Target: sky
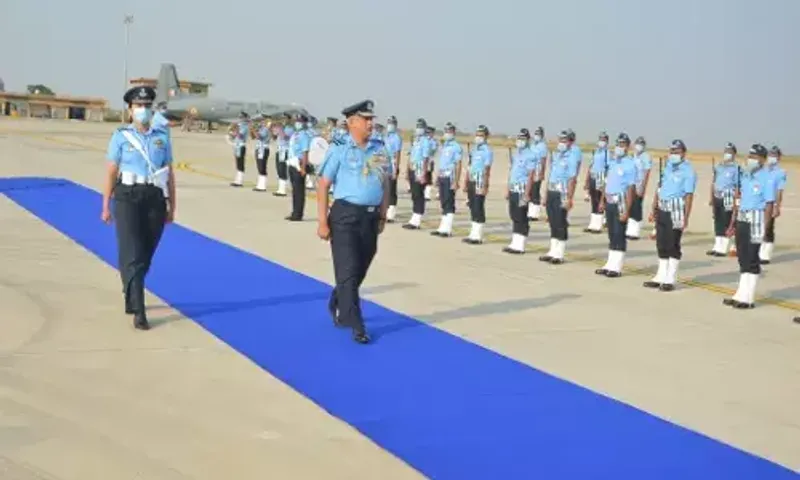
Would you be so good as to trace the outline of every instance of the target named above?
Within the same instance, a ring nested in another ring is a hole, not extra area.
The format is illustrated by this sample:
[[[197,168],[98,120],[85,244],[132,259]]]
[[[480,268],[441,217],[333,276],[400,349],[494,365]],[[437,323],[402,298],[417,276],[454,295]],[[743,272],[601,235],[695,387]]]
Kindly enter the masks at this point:
[[[374,99],[379,116],[397,115],[401,127],[411,127],[418,116],[439,127],[451,120],[463,132],[485,123],[493,133],[515,134],[521,127],[543,126],[550,139],[566,127],[576,131],[579,143],[594,141],[601,130],[645,136],[651,146],[664,146],[674,138],[684,139],[689,150],[719,151],[730,140],[745,152],[751,143],[779,144],[786,153],[800,153],[800,39],[791,33],[800,23],[800,0],[583,0],[404,1],[351,0],[306,0],[295,2],[184,0],[140,0],[133,2],[101,0],[0,0],[2,58],[0,74],[8,91],[21,91],[30,83],[44,83],[58,93],[104,97],[119,108],[124,86],[125,14],[134,14],[128,53],[128,77],[156,77],[162,62],[175,63],[181,80],[212,81],[211,97],[302,104],[317,117],[338,116],[342,108],[364,99]]]

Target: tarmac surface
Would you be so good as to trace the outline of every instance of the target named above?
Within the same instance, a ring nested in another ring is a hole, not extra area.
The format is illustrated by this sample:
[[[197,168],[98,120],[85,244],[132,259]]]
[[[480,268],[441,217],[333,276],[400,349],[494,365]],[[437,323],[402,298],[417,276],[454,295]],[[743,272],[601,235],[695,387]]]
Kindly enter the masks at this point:
[[[785,164],[789,177],[773,263],[766,267],[758,287],[758,308],[739,312],[721,304],[735,290],[739,272],[735,259],[712,259],[704,254],[713,244],[711,213],[707,203],[711,164],[696,162],[700,182],[679,273],[681,283],[674,293],[653,292],[640,287],[656,270],[655,244],[646,239],[630,243],[623,278],[605,280],[592,272],[607,259],[607,236],[582,233],[588,221],[588,203],[575,202],[565,265],[551,267],[536,260],[548,248],[549,232],[545,222],[532,223],[527,256],[510,256],[500,251],[511,240],[503,183],[508,166],[507,152],[497,151],[487,210],[489,242],[479,247],[429,236],[439,221],[437,202],[428,202],[425,230],[416,232],[388,224],[364,288],[364,297],[476,344],[797,471],[800,466],[800,331],[791,319],[800,314],[800,248],[798,167]],[[136,333],[122,311],[118,272],[5,197],[0,195],[0,250],[3,260],[0,291],[0,479],[74,479],[425,478],[417,471],[268,373],[151,294],[147,299],[153,330]],[[257,172],[249,150],[245,189],[230,188],[234,168],[229,146],[219,134],[173,132],[178,167],[178,223],[329,284],[333,279],[329,248],[316,237],[316,204],[308,198],[304,223],[285,223],[291,199],[250,191]],[[0,124],[0,177],[37,176],[65,178],[99,191],[103,181],[105,148],[114,125],[4,119]],[[459,193],[457,237],[466,236],[470,218]],[[404,194],[400,201],[401,219],[408,218],[411,200]],[[271,159],[268,184],[274,190],[276,179]],[[658,179],[654,168],[648,198]]]

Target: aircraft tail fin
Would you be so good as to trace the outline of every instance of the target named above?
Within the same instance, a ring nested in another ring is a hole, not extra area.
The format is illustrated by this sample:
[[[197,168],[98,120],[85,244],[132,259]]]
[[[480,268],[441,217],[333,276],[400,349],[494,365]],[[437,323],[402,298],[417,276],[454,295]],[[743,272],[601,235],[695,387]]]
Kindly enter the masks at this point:
[[[181,92],[179,86],[179,82],[176,68],[174,64],[168,63],[161,64],[161,66],[157,82],[157,101],[167,101],[171,98],[181,97]]]

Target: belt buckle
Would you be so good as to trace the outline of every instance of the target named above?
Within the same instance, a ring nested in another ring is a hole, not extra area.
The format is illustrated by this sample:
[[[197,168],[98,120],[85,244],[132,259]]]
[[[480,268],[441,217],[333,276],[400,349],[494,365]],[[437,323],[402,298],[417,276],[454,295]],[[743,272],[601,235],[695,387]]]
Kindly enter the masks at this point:
[[[372,206],[368,206],[370,207],[367,207],[367,212],[372,213],[376,210],[376,207]]]

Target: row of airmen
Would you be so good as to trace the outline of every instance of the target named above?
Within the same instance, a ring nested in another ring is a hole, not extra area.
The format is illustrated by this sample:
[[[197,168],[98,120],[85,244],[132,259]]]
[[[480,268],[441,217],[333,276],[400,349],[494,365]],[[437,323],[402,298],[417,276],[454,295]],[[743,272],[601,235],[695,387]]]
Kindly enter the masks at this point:
[[[439,226],[431,235],[450,238],[453,231],[457,191],[460,187],[466,193],[471,219],[470,233],[463,241],[469,244],[481,244],[486,220],[485,201],[489,188],[494,154],[488,143],[489,129],[482,124],[475,132],[474,145],[467,153],[466,180],[462,181],[463,148],[456,138],[456,127],[447,123],[440,143],[434,137],[434,129],[422,118],[418,119],[405,170],[401,167],[402,138],[398,131],[396,116],[387,118],[386,128],[377,123],[371,139],[382,141],[391,160],[391,174],[387,223],[395,222],[398,201],[397,188],[399,173],[405,172],[411,192],[412,214],[403,229],[420,230],[426,205],[436,187],[442,214]],[[742,308],[752,308],[760,265],[770,262],[774,245],[775,220],[780,214],[787,173],[778,166],[782,151],[776,146],[767,151],[762,145],[754,145],[744,168],[736,160],[736,146],[728,143],[721,163],[713,165],[714,174],[709,194],[715,225],[715,243],[708,256],[727,256],[729,250],[735,251],[739,259],[741,277],[739,287],[730,304]],[[550,152],[544,137],[544,128],[538,127],[532,135],[527,129],[521,129],[512,153],[505,195],[512,224],[511,242],[503,251],[512,254],[524,254],[530,229],[529,221],[537,221],[545,210],[551,235],[549,251],[539,259],[554,264],[563,264],[569,235],[567,218],[573,207],[583,156],[572,130],[561,131],[556,149]],[[595,273],[613,278],[621,276],[628,240],[639,239],[644,218],[644,203],[653,163],[643,136],[632,142],[626,133],[619,134],[614,149],[609,146],[609,134],[601,132],[582,185],[592,209],[585,232],[599,234],[606,228],[609,238],[608,262]],[[654,207],[648,218],[654,225],[659,262],[656,276],[643,285],[663,291],[673,291],[682,254],[681,237],[688,224],[696,191],[696,172],[685,156],[687,147],[678,139],[671,146],[669,159],[660,171],[659,186],[651,203]],[[290,220],[302,219],[306,185],[301,178],[314,171],[307,161],[309,140],[319,134],[305,116],[299,115],[293,125],[260,125],[256,136],[257,162],[260,148],[268,153],[269,138],[277,139],[278,195],[285,195],[285,162],[291,158],[296,163],[289,166],[294,198]],[[346,125],[329,118],[324,134],[333,145],[347,136]],[[243,152],[237,156],[237,187],[243,182]],[[266,172],[259,165],[259,183],[255,190],[266,190]],[[737,228],[741,222],[750,224],[749,234]],[[734,248],[730,249],[731,238],[737,239]],[[756,243],[759,247],[754,254],[751,250]]]

